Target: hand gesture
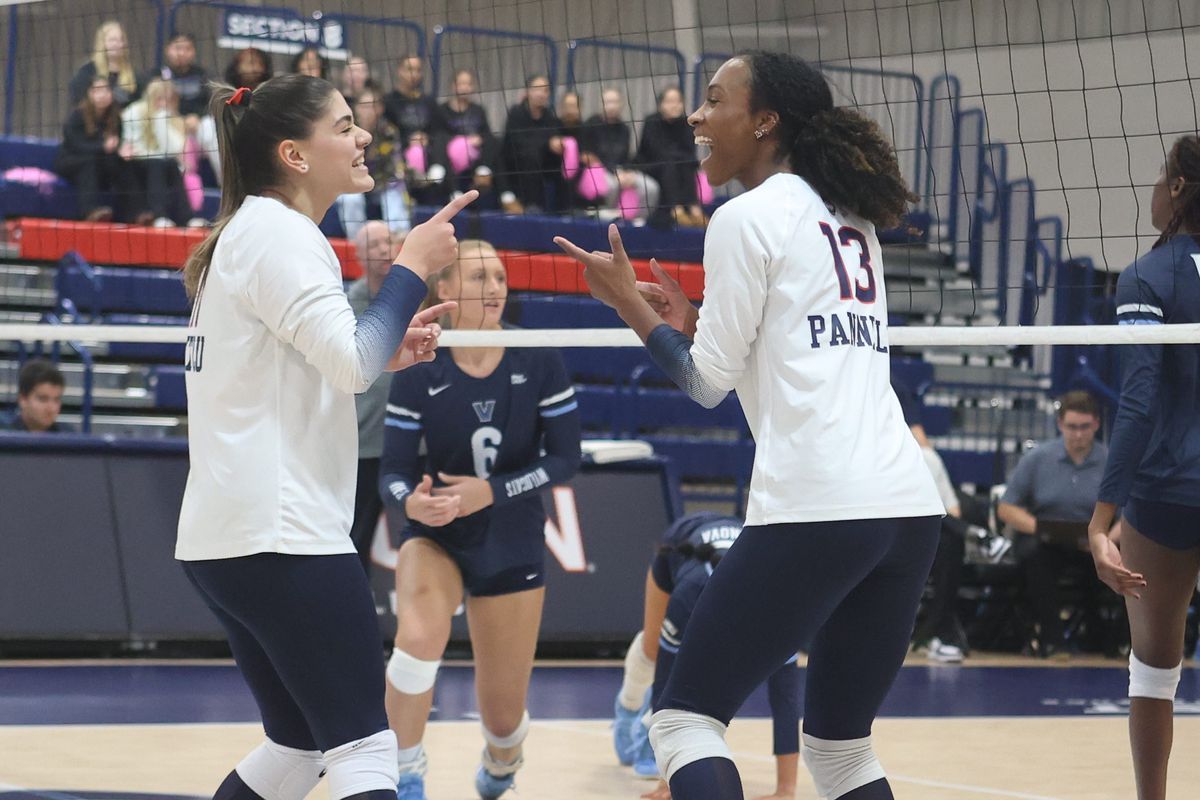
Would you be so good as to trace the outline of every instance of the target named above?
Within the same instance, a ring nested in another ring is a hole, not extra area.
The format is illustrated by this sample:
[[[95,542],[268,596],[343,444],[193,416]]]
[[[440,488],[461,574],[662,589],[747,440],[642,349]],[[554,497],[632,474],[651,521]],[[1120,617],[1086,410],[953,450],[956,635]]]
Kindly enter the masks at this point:
[[[1140,588],[1146,586],[1146,582],[1142,574],[1133,572],[1124,566],[1119,550],[1108,537],[1106,531],[1089,530],[1089,544],[1099,579],[1115,592],[1122,595],[1140,599]]]
[[[458,516],[462,517],[467,516],[493,504],[494,499],[491,486],[486,480],[474,476],[454,475],[439,472],[439,478],[445,485],[432,491],[435,497],[454,497],[458,503]]]
[[[440,325],[436,322],[441,316],[457,307],[457,303],[452,301],[433,306],[417,314],[413,319],[402,342],[385,367],[385,371],[394,372],[402,370],[416,363],[431,361],[435,358],[435,351],[438,345],[438,338],[442,330]]]
[[[405,511],[407,518],[430,527],[440,527],[446,525],[458,516],[459,506],[459,498],[452,496],[435,497],[431,494],[432,478],[428,475],[424,475],[421,482],[405,500]]]
[[[653,789],[639,796],[644,800],[671,800],[672,797],[669,786],[666,782],[660,779],[654,789]]]
[[[632,295],[636,295],[638,291],[636,276],[624,248],[617,226],[611,223],[608,230],[611,254],[598,251],[588,253],[563,237],[555,237],[554,242],[568,254],[584,265],[584,278],[593,297],[616,309]]]
[[[400,253],[394,263],[405,266],[423,279],[451,264],[457,257],[458,245],[451,220],[479,196],[478,191],[472,190],[451,201],[426,221],[414,227],[407,235]]]
[[[661,267],[655,259],[651,259],[650,264],[651,269],[658,282],[637,281],[636,285],[640,294],[661,318],[674,329],[684,333],[690,337],[694,335],[698,313],[674,278]]]

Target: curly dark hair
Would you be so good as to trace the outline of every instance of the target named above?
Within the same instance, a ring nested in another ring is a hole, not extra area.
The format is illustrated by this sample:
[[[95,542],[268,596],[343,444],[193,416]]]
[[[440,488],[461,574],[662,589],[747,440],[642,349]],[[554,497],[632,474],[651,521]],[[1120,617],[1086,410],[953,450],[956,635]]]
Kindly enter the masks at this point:
[[[919,199],[908,187],[901,175],[893,146],[875,122],[854,109],[835,107],[830,89],[823,75],[807,61],[785,53],[752,50],[738,54],[750,71],[750,109],[752,113],[768,109],[779,114],[778,133],[781,157],[789,158],[793,170],[810,184],[826,203],[849,210],[882,228],[893,227],[900,222],[909,205]]]
[[[1154,246],[1156,247],[1166,242],[1180,230],[1185,229],[1194,234],[1200,232],[1200,135],[1186,135],[1177,138],[1168,154],[1165,165],[1165,172],[1168,182],[1182,178],[1184,183],[1181,193],[1174,201],[1175,212]]]

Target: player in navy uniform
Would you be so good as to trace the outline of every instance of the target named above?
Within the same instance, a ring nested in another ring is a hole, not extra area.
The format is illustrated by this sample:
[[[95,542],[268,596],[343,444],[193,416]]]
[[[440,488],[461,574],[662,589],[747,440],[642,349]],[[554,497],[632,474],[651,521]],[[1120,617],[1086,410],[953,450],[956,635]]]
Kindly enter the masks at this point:
[[[622,686],[615,703],[614,744],[620,763],[633,766],[636,773],[646,778],[659,775],[648,740],[644,718],[665,687],[681,640],[692,617],[698,598],[714,569],[742,530],[742,519],[709,512],[697,512],[677,519],[664,533],[661,545],[647,573],[643,630],[636,635],[627,653]],[[800,677],[794,654],[767,679],[768,697],[772,714],[777,777],[775,793],[759,800],[795,796],[799,756],[799,705]],[[644,797],[654,800],[670,800],[669,788],[664,783]]]
[[[1200,390],[1200,344],[1137,344],[1121,347],[1123,383],[1104,476],[1089,531],[1089,541],[1099,577],[1116,592],[1125,595],[1131,634],[1130,673],[1130,736],[1139,800],[1159,800],[1166,797],[1167,775],[1173,732],[1173,702],[1181,675],[1185,620],[1200,568]],[[1153,249],[1124,270],[1117,281],[1116,312],[1118,325],[1156,325],[1200,322],[1200,138],[1192,134],[1175,140],[1151,197],[1151,223],[1162,232]],[[1124,508],[1118,543],[1108,537],[1117,511]]]
[[[369,191],[374,181],[361,162],[371,136],[356,125],[344,98],[326,80],[289,74],[249,88],[215,87],[210,110],[218,131],[223,180],[221,208],[215,228],[190,256],[184,268],[184,283],[194,302],[186,349],[190,468],[179,519],[176,555],[189,579],[225,629],[235,659],[254,696],[267,737],[224,778],[215,800],[303,800],[324,775],[333,800],[391,800],[394,796],[397,739],[387,726],[378,624],[371,592],[349,534],[354,498],[357,452],[354,392],[365,390],[384,370],[395,371],[432,356],[441,306],[413,316],[426,293],[424,279],[454,260],[457,248],[450,217],[474,198],[467,194],[413,230],[374,299],[357,320],[342,288],[341,265],[318,224],[340,194]]]
[[[580,461],[580,422],[573,390],[558,352],[547,348],[455,348],[393,382],[388,407],[379,488],[386,504],[406,514],[396,570],[398,624],[395,647],[387,668],[389,719],[400,745],[400,799],[423,798],[426,759],[421,742],[430,709],[436,673],[451,630],[451,619],[466,592],[466,609],[475,661],[475,678],[485,744],[475,786],[483,799],[497,797],[513,784],[529,723],[525,704],[544,597],[544,513],[541,492],[574,476]],[[430,298],[455,298],[460,305],[446,324],[458,329],[499,330],[507,294],[506,269],[492,247],[485,242],[463,241],[457,263],[430,280]]]
[[[903,182],[892,147],[876,124],[855,110],[836,107],[821,72],[789,54],[754,52],[728,59],[710,82],[702,106],[689,117],[697,143],[709,151],[701,165],[714,187],[736,178],[748,190],[717,208],[706,234],[704,303],[698,312],[661,268],[657,290],[640,289],[615,225],[610,227],[611,254],[585,252],[559,236],[556,242],[584,265],[591,293],[612,307],[646,344],[653,359],[692,398],[711,409],[735,389],[756,442],[746,525],[701,595],[650,727],[654,753],[676,800],[743,797],[740,778],[724,738],[726,725],[751,691],[799,649],[808,648],[802,754],[822,797],[875,800],[894,797],[870,741],[872,722],[903,661],[945,510],[890,384],[886,291],[876,227],[897,225],[914,196]]]

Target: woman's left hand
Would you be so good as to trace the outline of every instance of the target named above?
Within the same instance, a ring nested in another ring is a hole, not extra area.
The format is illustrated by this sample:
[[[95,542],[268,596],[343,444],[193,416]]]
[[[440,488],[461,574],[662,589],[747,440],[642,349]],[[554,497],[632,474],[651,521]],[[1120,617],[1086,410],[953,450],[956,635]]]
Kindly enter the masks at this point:
[[[457,496],[460,500],[458,516],[463,517],[474,513],[493,504],[494,498],[491,486],[486,480],[474,476],[454,475],[438,472],[438,478],[446,485],[433,489],[433,496]]]
[[[585,266],[583,275],[592,296],[619,311],[630,299],[638,296],[636,275],[624,248],[617,226],[612,223],[607,230],[612,254],[599,251],[588,253],[563,237],[555,237],[554,242],[568,254]]]
[[[435,357],[439,337],[442,330],[436,320],[456,307],[458,303],[448,302],[433,306],[417,314],[413,319],[402,342],[386,365],[385,371],[394,372],[402,370],[417,363],[432,361]]]

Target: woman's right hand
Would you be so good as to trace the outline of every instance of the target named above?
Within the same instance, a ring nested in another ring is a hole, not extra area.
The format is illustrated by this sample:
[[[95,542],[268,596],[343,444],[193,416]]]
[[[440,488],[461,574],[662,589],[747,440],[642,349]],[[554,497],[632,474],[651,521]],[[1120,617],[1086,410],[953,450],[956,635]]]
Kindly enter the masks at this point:
[[[654,258],[650,262],[651,269],[659,283],[638,281],[637,286],[639,293],[662,319],[673,328],[692,338],[694,336],[698,312],[679,285],[658,263]]]
[[[115,153],[120,146],[120,137],[114,134],[105,137],[104,142],[104,151],[107,153]]]
[[[431,495],[432,479],[428,473],[405,500],[405,512],[408,519],[421,523],[429,527],[442,527],[456,518],[461,498],[454,496],[436,496]]]
[[[472,189],[450,202],[426,221],[416,226],[407,234],[400,252],[394,263],[406,267],[424,279],[453,263],[457,256],[458,246],[452,221],[455,215],[476,199],[480,194]]]

